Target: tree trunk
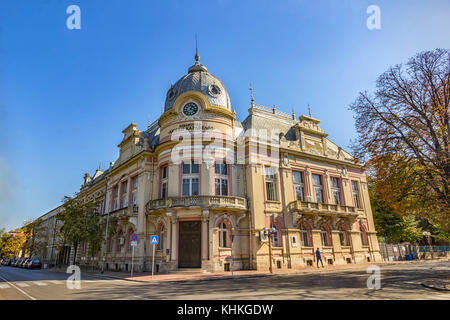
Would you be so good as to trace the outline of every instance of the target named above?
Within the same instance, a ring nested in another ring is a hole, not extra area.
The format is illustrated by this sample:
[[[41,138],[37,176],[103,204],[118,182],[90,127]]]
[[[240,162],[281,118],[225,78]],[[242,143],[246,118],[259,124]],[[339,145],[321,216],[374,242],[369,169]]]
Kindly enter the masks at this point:
[[[74,243],[74,252],[73,263],[71,264],[75,265],[76,263],[76,258],[78,246],[78,243]]]

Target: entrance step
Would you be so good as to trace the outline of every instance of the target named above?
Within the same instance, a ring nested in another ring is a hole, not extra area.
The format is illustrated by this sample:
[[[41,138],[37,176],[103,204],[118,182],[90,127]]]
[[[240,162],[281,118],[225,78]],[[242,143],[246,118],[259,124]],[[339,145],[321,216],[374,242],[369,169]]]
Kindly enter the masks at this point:
[[[172,274],[194,274],[205,273],[209,273],[209,272],[200,268],[179,268],[179,269],[171,271],[169,272]]]

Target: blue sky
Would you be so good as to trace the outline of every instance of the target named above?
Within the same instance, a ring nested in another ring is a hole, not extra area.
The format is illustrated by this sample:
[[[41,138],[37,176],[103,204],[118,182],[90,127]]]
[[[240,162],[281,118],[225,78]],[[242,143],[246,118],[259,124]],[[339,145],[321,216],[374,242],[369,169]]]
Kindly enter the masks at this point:
[[[273,106],[289,113],[294,108],[297,115],[307,114],[307,104],[311,104],[312,116],[322,120],[321,126],[333,141],[346,148],[355,136],[353,116],[347,108],[361,90],[373,90],[377,76],[394,64],[405,62],[418,51],[450,47],[450,2],[446,0],[332,1],[296,1],[290,0],[270,1],[192,0],[186,1],[104,0],[1,0],[0,5],[0,228],[10,229],[22,225],[23,220],[35,218],[59,205],[64,195],[71,195],[79,190],[84,172],[93,173],[100,161],[105,168],[118,157],[118,144],[122,137],[121,131],[131,122],[137,123],[139,129],[145,129],[149,118],[153,121],[160,115],[167,89],[185,73],[194,60],[195,46],[193,34],[197,33],[201,63],[205,64],[211,73],[221,79],[228,91],[239,120],[244,120],[249,106],[249,82],[253,82],[255,103]],[[374,4],[381,8],[381,30],[370,30],[366,27],[367,7]],[[66,8],[73,3],[81,8],[81,30],[68,30]]]

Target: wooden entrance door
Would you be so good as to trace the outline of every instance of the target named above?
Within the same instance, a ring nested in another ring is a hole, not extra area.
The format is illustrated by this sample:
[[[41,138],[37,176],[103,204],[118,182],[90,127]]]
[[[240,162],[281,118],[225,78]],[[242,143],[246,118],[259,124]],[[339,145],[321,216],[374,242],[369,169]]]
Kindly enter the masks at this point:
[[[201,268],[201,221],[179,221],[179,252],[178,257],[179,261],[178,266],[180,268]]]

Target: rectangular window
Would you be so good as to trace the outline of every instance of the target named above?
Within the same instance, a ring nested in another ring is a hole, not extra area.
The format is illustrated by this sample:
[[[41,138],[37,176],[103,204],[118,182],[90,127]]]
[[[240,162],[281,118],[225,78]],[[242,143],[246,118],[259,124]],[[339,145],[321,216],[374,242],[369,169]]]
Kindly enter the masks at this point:
[[[182,168],[183,177],[182,178],[182,195],[185,196],[199,195],[199,165],[192,162],[190,163],[183,163]]]
[[[112,202],[113,204],[112,209],[113,211],[118,209],[118,186],[117,186],[113,188],[112,197]]]
[[[341,191],[339,182],[338,178],[334,177],[331,177],[330,179],[331,183],[331,187],[333,196],[334,203],[340,205],[341,203]]]
[[[132,200],[131,198],[132,204],[133,206],[137,206],[137,202],[138,184],[138,177],[134,177],[132,180]]]
[[[228,174],[227,169],[227,164],[223,163],[215,163],[215,174],[218,175],[226,175]]]
[[[352,191],[354,203],[357,208],[361,208],[361,204],[359,191],[358,182],[356,181],[351,181],[352,189]]]
[[[199,165],[193,162],[193,161],[190,163],[183,163],[183,169],[182,173],[185,174],[198,174],[199,172]]]
[[[228,174],[227,165],[223,163],[216,163],[215,166],[215,194],[217,195],[228,196]]]
[[[273,167],[265,167],[265,176],[266,194],[267,200],[274,201],[278,200],[277,199],[276,188],[276,176],[275,171]]]
[[[294,171],[293,173],[294,187],[297,201],[298,200],[304,201],[304,185],[302,173]]]
[[[167,182],[163,182],[161,186],[161,198],[166,198],[167,196]]]
[[[323,189],[321,176],[316,174],[313,174],[312,177],[313,181],[314,191],[317,203],[323,203]]]
[[[127,206],[127,196],[128,182],[126,181],[122,183],[121,192],[122,192],[121,197],[120,204],[120,208],[123,208]]]
[[[165,166],[161,168],[161,198],[166,198],[168,195],[168,166]]]
[[[183,178],[182,181],[182,195],[184,196],[199,195],[199,179],[197,178]]]

